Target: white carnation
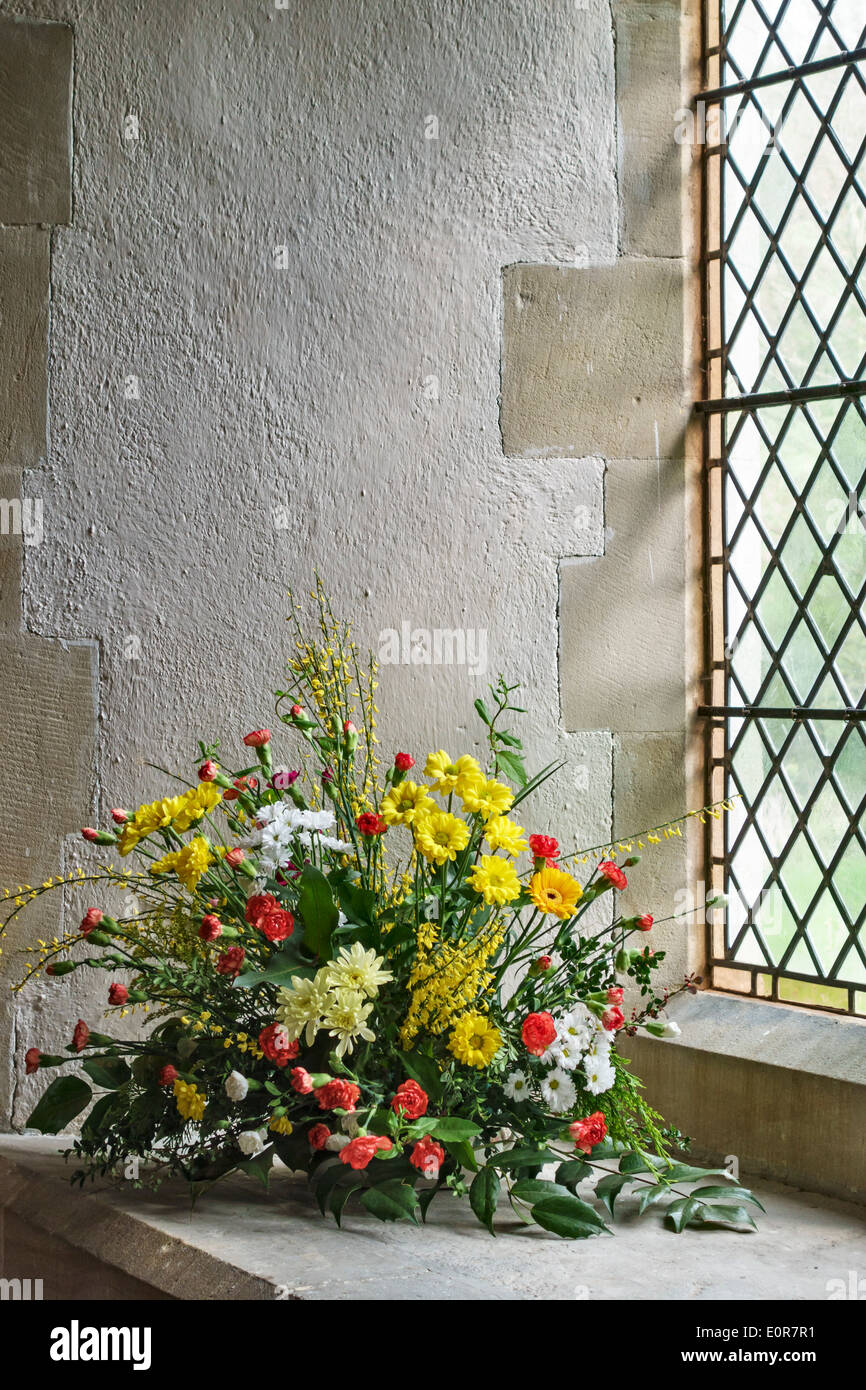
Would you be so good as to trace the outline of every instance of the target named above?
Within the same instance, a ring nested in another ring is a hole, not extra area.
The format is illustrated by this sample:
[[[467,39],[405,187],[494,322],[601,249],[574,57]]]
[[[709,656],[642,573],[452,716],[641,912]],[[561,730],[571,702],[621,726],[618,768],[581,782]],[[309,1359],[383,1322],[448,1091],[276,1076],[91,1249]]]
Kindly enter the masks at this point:
[[[266,1146],[266,1130],[249,1130],[241,1133],[238,1138],[238,1146],[246,1156],[253,1157],[262,1152]]]
[[[248,1081],[242,1074],[234,1069],[225,1080],[225,1090],[229,1099],[236,1102],[240,1102],[247,1096],[249,1089],[249,1085]]]

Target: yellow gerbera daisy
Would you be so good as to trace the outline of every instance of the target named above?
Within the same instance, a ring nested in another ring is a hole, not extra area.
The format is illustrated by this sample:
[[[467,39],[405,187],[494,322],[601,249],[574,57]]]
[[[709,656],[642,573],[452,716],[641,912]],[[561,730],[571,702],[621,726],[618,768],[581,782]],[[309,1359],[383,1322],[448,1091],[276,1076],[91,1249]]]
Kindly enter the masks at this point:
[[[464,1014],[456,1024],[451,1034],[448,1046],[458,1061],[480,1069],[486,1067],[500,1048],[502,1039],[499,1030],[482,1013]]]
[[[524,838],[524,830],[515,822],[504,816],[494,816],[489,819],[485,828],[485,838],[493,850],[503,850],[514,857],[529,846]]]
[[[436,804],[429,795],[428,788],[409,781],[404,781],[390,791],[383,799],[380,806],[380,812],[387,824],[412,824],[416,817],[429,814],[437,810]]]
[[[467,783],[465,790],[461,793],[465,808],[473,812],[482,814],[486,821],[494,816],[504,816],[511,807],[514,799],[514,794],[511,788],[494,780],[486,780],[482,777],[478,777]]]
[[[447,812],[435,812],[417,819],[414,825],[416,846],[428,861],[440,865],[449,860],[454,861],[458,852],[462,851],[469,842],[470,834],[468,826],[461,819]]]
[[[470,871],[469,880],[473,888],[483,896],[485,902],[489,904],[502,904],[512,901],[520,895],[521,886],[513,865],[509,860],[492,856],[481,856],[479,863]]]
[[[533,875],[529,884],[529,894],[536,907],[543,913],[550,913],[561,919],[565,919],[573,915],[576,910],[578,900],[582,895],[582,886],[568,874],[557,868],[545,867]]]
[[[482,776],[481,766],[475,758],[468,755],[462,755],[453,762],[443,749],[428,755],[425,766],[425,774],[433,780],[436,791],[443,795],[455,792],[462,797],[467,785]]]

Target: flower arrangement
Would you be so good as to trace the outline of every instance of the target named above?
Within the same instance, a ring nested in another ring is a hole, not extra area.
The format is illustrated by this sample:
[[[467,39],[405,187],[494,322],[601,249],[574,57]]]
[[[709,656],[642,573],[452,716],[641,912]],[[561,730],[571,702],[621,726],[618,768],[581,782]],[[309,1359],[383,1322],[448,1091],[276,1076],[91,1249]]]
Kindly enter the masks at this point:
[[[486,758],[430,752],[420,777],[413,756],[399,751],[382,773],[376,731],[376,665],[362,666],[349,629],[336,621],[319,587],[320,635],[307,641],[292,601],[295,642],[288,690],[276,692],[276,715],[305,752],[300,768],[276,767],[270,730],[256,729],[242,739],[255,761],[231,769],[218,744],[199,744],[196,778],[176,778],[182,789],[132,811],[112,810],[112,829],[83,829],[84,839],[139,864],[135,870],[108,864],[17,890],[5,925],[31,900],[54,888],[122,890],[130,909],[124,916],[90,905],[75,930],[40,946],[24,981],[40,971],[56,980],[81,968],[105,972],[108,1019],[141,1009],[145,1028],[131,1041],[78,1020],[64,1057],[27,1049],[26,1072],[81,1064],[49,1084],[27,1123],[54,1134],[87,1111],[70,1153],[84,1162],[75,1177],[111,1173],[137,1159],[147,1181],[178,1173],[195,1187],[240,1170],[267,1182],[274,1157],[307,1174],[321,1209],[340,1219],[352,1198],[380,1220],[417,1219],[443,1190],[463,1198],[491,1233],[500,1198],[524,1221],[566,1238],[601,1233],[622,1189],[632,1186],[642,1212],[661,1200],[674,1230],[695,1224],[751,1225],[751,1193],[671,1156],[687,1142],[647,1104],[619,1041],[642,1030],[663,1038],[678,1031],[663,1015],[669,996],[651,983],[664,954],[647,945],[652,916],[620,916],[615,905],[644,839],[566,853],[551,835],[525,829],[524,802],[557,768],[527,776],[519,738],[504,726],[520,710],[502,677],[475,706],[486,733]],[[682,830],[677,822],[643,834],[650,844]],[[626,1017],[625,986],[638,1001]]]

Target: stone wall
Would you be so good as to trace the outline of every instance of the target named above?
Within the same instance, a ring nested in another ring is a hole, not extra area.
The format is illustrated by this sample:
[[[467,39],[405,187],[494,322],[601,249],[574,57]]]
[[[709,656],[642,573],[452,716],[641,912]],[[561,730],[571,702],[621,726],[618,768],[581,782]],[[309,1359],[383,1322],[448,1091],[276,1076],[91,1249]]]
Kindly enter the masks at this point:
[[[268,722],[286,654],[286,587],[306,591],[314,566],[365,645],[402,626],[484,633],[486,663],[384,666],[380,693],[384,747],[473,746],[473,700],[500,669],[525,684],[529,756],[566,763],[540,800],[536,827],[589,846],[680,812],[690,798],[686,762],[692,652],[687,425],[695,315],[687,299],[689,214],[674,131],[687,38],[677,0],[435,0],[126,0],[37,0],[0,6],[0,127],[13,133],[0,154],[0,419],[4,497],[42,499],[42,538],[2,536],[3,880],[15,886],[87,859],[72,831],[82,823],[161,792],[164,780],[144,763],[171,759],[191,768],[197,736],[235,742],[246,728]],[[99,1005],[77,976],[0,1004],[18,1058],[30,1042],[56,1049],[77,1010],[95,1020]],[[693,878],[684,844],[655,849],[638,871],[639,905],[660,915]],[[22,946],[62,925],[56,900],[14,927],[3,959],[8,978],[20,973]],[[672,978],[697,958],[699,938],[681,926],[659,929]],[[4,1061],[0,1108],[22,1122],[36,1090]],[[65,908],[72,922],[86,905],[79,896]]]

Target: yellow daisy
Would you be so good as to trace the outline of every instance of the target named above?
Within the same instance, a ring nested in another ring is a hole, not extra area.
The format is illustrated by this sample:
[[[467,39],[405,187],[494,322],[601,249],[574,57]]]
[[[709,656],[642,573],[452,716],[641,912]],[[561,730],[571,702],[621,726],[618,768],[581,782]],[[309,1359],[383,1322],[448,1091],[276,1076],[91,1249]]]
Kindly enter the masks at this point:
[[[388,825],[401,824],[411,824],[418,817],[437,811],[436,804],[429,795],[428,788],[416,784],[410,781],[404,781],[390,791],[383,799],[380,806],[380,812]]]
[[[528,848],[523,829],[513,821],[504,816],[494,816],[489,819],[485,827],[485,838],[493,850],[503,850],[510,855],[515,856]]]
[[[453,1054],[460,1062],[480,1069],[486,1067],[500,1048],[502,1039],[498,1029],[482,1013],[464,1014],[456,1024],[451,1034],[448,1045]]]
[[[514,799],[514,794],[511,788],[494,780],[486,780],[481,776],[468,783],[461,794],[466,809],[475,813],[480,813],[486,821],[492,817],[505,815],[511,807]]]
[[[461,798],[467,786],[482,776],[481,766],[475,758],[468,755],[462,755],[453,762],[443,749],[437,752],[429,754],[425,766],[425,774],[433,780],[435,790],[445,796],[455,791]]]
[[[581,885],[568,874],[557,868],[546,867],[533,875],[529,884],[529,894],[536,907],[543,913],[550,913],[561,919],[565,919],[573,915],[576,910],[578,900],[582,895]]]
[[[428,861],[440,865],[449,860],[454,861],[458,852],[464,850],[469,841],[470,835],[468,826],[459,818],[449,813],[437,811],[416,820],[414,825],[416,846]]]
[[[470,871],[469,880],[473,888],[483,896],[485,902],[489,904],[503,904],[514,900],[520,895],[521,886],[513,865],[509,860],[492,856],[481,856],[479,863]]]

